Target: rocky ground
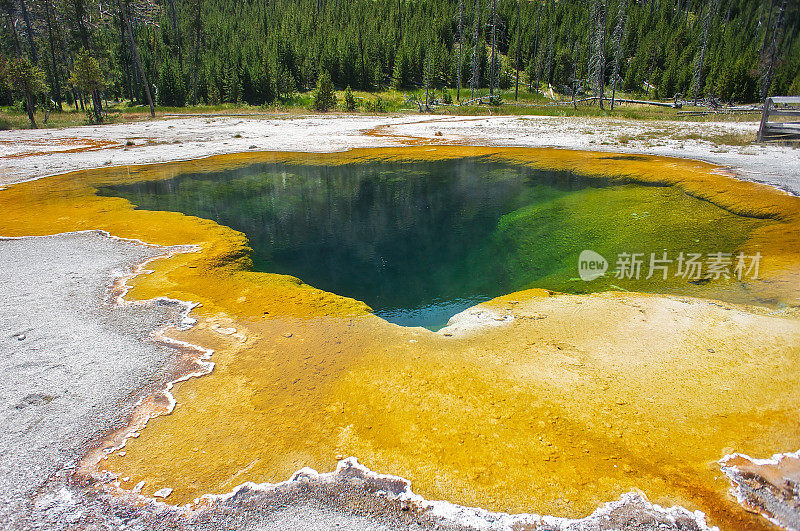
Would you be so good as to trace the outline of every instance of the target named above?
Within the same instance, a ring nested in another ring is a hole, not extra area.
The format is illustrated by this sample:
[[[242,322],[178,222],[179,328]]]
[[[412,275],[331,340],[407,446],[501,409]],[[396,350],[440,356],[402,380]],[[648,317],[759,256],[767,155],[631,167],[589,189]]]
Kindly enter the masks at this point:
[[[730,455],[721,461],[722,471],[730,478],[734,485],[732,492],[743,506],[768,518],[775,523],[789,529],[800,529],[800,452],[785,454],[777,454],[767,459],[757,459],[741,454]]]

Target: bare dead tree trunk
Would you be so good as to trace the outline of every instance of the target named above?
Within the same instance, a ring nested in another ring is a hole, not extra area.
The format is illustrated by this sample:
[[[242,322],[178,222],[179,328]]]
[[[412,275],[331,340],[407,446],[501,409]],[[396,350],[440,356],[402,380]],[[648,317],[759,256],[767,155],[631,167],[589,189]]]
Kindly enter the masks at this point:
[[[45,13],[45,20],[47,28],[51,63],[54,86],[52,92],[55,97],[59,111],[63,110],[62,104],[60,78],[58,65],[56,61],[55,48],[55,37],[53,28],[54,18],[52,10],[51,0],[43,0],[43,4]]]
[[[556,22],[552,12],[549,8],[550,14],[550,29],[548,33],[548,40],[544,64],[543,68],[546,82],[550,88],[552,77],[552,64],[554,48],[554,42],[556,31]]]
[[[784,25],[787,4],[787,0],[783,0],[779,9],[770,45],[768,51],[766,65],[766,70],[762,78],[761,96],[763,101],[768,95],[771,85],[774,72],[774,67],[778,53],[778,45]]]
[[[430,99],[429,92],[432,74],[432,67],[431,63],[432,61],[430,49],[430,44],[425,57],[423,68],[423,73],[425,88],[425,108],[426,112],[430,112]]]
[[[532,61],[536,61],[538,57],[539,35],[541,14],[542,10],[542,4],[540,1],[538,11],[533,54],[533,58]],[[538,69],[534,64],[534,69],[536,72],[536,76],[537,92],[538,90],[539,79],[538,76]],[[530,89],[534,88],[533,87],[533,76],[529,79]]]
[[[10,0],[2,2],[6,16],[7,25],[12,37],[14,43],[14,47],[18,57],[22,57],[22,50],[14,19],[14,10],[12,2]]]
[[[123,74],[129,99],[133,102],[134,100],[134,87],[132,78],[133,76],[130,66],[129,53],[127,42],[126,31],[122,13],[122,12],[119,13],[120,35],[120,41],[122,56],[123,70]]]
[[[402,4],[402,0],[398,0],[398,46],[402,42],[403,34],[403,27],[402,29],[403,21]]]
[[[38,127],[35,118],[35,104],[33,100],[33,96],[30,92],[26,90],[24,94],[24,98],[26,110],[32,128],[37,129]]]
[[[491,59],[490,70],[490,101],[494,94],[495,80],[498,73],[496,64],[497,60],[496,34],[497,22],[496,6],[497,0],[489,0],[491,5],[492,29],[491,37],[492,37]]]
[[[38,55],[31,24],[28,10],[26,5],[25,0],[20,0],[20,4],[21,10],[26,27],[26,31],[30,49],[31,55],[31,59],[34,64],[38,64]]]
[[[701,40],[700,54],[696,66],[692,85],[694,89],[694,104],[697,105],[700,92],[702,88],[702,73],[704,65],[704,61],[707,49],[708,41],[708,35],[711,23],[711,20],[718,4],[718,0],[713,0],[708,6],[708,10],[704,19]]]
[[[124,0],[119,0],[119,7],[122,14],[124,24],[129,36],[131,52],[137,69],[144,86],[145,95],[150,108],[151,117],[155,118],[154,104],[151,95],[149,84],[133,37],[129,17],[127,11],[127,7]]]
[[[587,58],[588,56],[587,65],[587,82],[592,91],[594,90],[593,79],[593,73],[594,43],[594,24],[595,0],[587,0],[587,46],[588,50]]]
[[[775,0],[771,0],[766,25],[765,23],[764,36],[762,42],[762,46],[759,55],[763,57],[766,50],[769,36],[770,32],[771,18],[772,12],[774,8]],[[759,22],[760,24],[761,20],[760,18]]]
[[[605,34],[606,12],[606,0],[594,0],[593,18],[594,36],[593,43],[594,51],[591,62],[593,73],[592,81],[595,95],[597,96],[600,108],[604,108],[603,98],[604,92],[605,64]]]
[[[479,0],[474,0],[473,7],[473,54],[472,67],[471,90],[471,94],[470,98],[474,99],[475,92],[479,87],[479,79],[480,75],[479,68],[479,60],[478,56],[479,50],[479,35],[481,15],[479,5]]]
[[[578,64],[577,60],[573,59],[572,86],[572,99],[573,109],[577,111],[577,106],[576,99],[578,88],[578,80],[579,82],[577,67],[578,69]],[[572,54],[573,58],[577,57],[577,52],[579,45],[577,38],[573,45]]]
[[[612,87],[611,110],[613,111],[615,103],[615,98],[617,79],[619,77],[620,63],[622,56],[622,41],[624,34],[627,15],[627,0],[620,0],[618,12],[618,17],[617,24],[614,31],[613,40],[614,55],[612,75]]]
[[[521,0],[517,0],[517,38],[516,61],[516,73],[515,96],[515,101],[519,100],[518,99],[519,88],[520,74],[520,62],[521,40]]]
[[[458,0],[458,35],[459,49],[457,69],[457,101],[460,101],[460,92],[462,81],[463,50],[463,20],[464,0]]]

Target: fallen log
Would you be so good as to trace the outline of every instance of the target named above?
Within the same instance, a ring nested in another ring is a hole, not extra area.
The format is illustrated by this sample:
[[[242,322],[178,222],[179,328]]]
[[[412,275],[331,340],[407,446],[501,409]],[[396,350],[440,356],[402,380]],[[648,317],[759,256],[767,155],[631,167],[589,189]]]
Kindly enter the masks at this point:
[[[637,100],[621,98],[614,98],[615,102],[656,106],[674,108],[682,108],[682,103],[678,102],[660,102],[645,100]],[[580,103],[596,101],[600,99],[598,96],[594,96],[572,101],[557,102],[556,105],[570,105]],[[611,101],[611,98],[607,97],[603,97],[603,101]]]

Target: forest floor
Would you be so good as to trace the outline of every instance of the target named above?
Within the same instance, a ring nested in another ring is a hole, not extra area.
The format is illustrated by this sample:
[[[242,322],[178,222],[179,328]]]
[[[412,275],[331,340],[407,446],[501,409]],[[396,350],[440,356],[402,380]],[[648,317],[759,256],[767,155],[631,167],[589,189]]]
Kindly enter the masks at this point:
[[[10,130],[0,134],[0,184],[7,184],[80,169],[194,159],[213,155],[251,151],[341,151],[353,148],[391,147],[429,144],[522,147],[543,147],[653,155],[701,160],[725,167],[746,179],[770,184],[800,195],[800,152],[795,147],[755,144],[758,122],[650,120],[581,116],[468,116],[403,114],[377,115],[342,114],[308,115],[283,113],[253,116],[223,114],[205,115],[164,115],[159,119],[63,128]]]

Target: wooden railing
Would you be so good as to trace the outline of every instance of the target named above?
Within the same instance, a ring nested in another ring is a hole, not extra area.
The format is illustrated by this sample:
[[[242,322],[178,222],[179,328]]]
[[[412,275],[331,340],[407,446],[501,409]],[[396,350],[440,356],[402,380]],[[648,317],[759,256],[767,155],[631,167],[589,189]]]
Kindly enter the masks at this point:
[[[787,96],[777,97],[768,97],[764,102],[761,121],[757,137],[758,142],[781,140],[793,140],[800,141],[800,96]],[[796,120],[782,121],[778,122],[769,120],[773,117],[783,117],[796,118]]]

